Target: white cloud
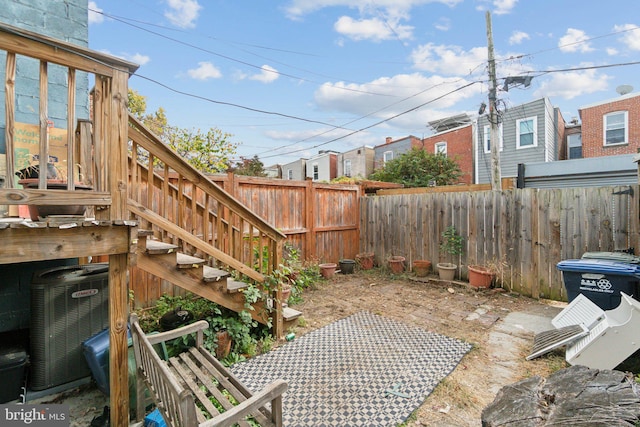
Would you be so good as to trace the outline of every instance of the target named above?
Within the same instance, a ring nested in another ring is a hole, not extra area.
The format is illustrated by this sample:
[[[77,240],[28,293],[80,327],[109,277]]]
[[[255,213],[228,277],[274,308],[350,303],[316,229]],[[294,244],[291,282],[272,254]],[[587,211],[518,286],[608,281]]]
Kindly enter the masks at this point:
[[[566,52],[577,52],[584,53],[589,52],[594,50],[586,40],[589,38],[584,31],[572,28],[569,28],[564,36],[560,38],[558,45],[561,51]]]
[[[414,68],[424,71],[437,72],[446,75],[464,75],[484,69],[478,67],[485,64],[488,56],[486,47],[476,47],[466,51],[459,46],[447,45],[436,45],[432,43],[428,43],[417,48],[411,53],[411,58],[414,64]]]
[[[100,13],[104,11],[98,7],[95,1],[89,1],[88,6],[88,24],[98,24],[104,22],[104,16]]]
[[[360,0],[290,0],[284,9],[288,17],[295,20],[301,19],[303,16],[328,7],[345,7],[362,11],[371,7],[371,3]],[[390,15],[394,13],[402,14],[408,12],[413,8],[424,4],[437,3],[453,6],[464,0],[376,0],[375,5],[376,8],[388,11]]]
[[[270,83],[278,79],[279,75],[276,69],[268,65],[263,65],[261,68],[261,73],[250,76],[249,79],[252,80],[259,81],[263,83]]]
[[[615,56],[619,53],[617,49],[613,48],[607,48],[606,50],[607,54],[611,56]]]
[[[379,41],[393,39],[408,39],[412,37],[413,26],[400,25],[396,22],[386,21],[377,18],[356,20],[350,17],[342,16],[338,20],[334,25],[334,29],[339,33],[354,40],[367,40]]]
[[[188,70],[187,72],[190,77],[197,80],[206,80],[218,78],[222,77],[222,74],[219,69],[215,67],[212,63],[208,62],[198,62],[198,68]]]
[[[141,66],[146,64],[151,61],[149,56],[138,53],[128,56],[128,60],[137,64],[141,65]]]
[[[493,3],[495,8],[493,12],[497,15],[507,14],[511,12],[511,11],[515,6],[518,0],[494,0]]]
[[[612,78],[604,74],[598,74],[596,70],[579,71],[551,74],[551,78],[543,81],[534,93],[535,97],[557,97],[569,100],[579,96],[606,90],[608,86],[608,81]]]
[[[451,20],[448,18],[443,17],[438,20],[434,26],[435,26],[435,28],[441,31],[448,31],[451,27]]]
[[[197,0],[165,0],[169,9],[165,11],[164,16],[173,24],[181,28],[191,28],[195,27],[194,21],[198,18],[199,12],[202,7],[199,5]]]
[[[355,117],[368,116],[359,122],[348,125],[354,129],[371,123],[377,120],[392,119],[385,126],[409,130],[413,130],[418,126],[425,126],[428,121],[453,114],[449,110],[455,108],[457,104],[479,94],[481,90],[480,85],[474,85],[457,91],[455,90],[469,82],[462,79],[433,76],[428,77],[418,73],[412,73],[380,78],[364,84],[347,84],[343,82],[326,83],[316,90],[314,97],[317,107],[324,111],[349,113]],[[419,106],[416,110],[404,113]]]
[[[510,37],[509,39],[509,43],[510,45],[514,45],[522,43],[522,41],[527,40],[531,39],[530,38],[529,34],[526,33],[521,31],[514,31]]]
[[[619,32],[624,32],[620,40],[628,49],[635,51],[640,51],[640,29],[638,26],[630,24],[626,24],[624,25],[618,25],[614,26],[614,31]]]

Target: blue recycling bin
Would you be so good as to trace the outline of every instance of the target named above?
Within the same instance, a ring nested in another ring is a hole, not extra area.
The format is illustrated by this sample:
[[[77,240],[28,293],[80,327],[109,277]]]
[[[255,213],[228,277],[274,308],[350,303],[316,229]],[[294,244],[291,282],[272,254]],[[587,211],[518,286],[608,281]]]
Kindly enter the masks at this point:
[[[635,264],[605,259],[596,259],[585,258],[560,261],[556,266],[562,273],[563,281],[568,297],[569,302],[573,301],[578,295],[582,294],[604,310],[611,310],[617,307],[621,301],[620,291],[630,295],[636,299],[640,299],[640,264]]]

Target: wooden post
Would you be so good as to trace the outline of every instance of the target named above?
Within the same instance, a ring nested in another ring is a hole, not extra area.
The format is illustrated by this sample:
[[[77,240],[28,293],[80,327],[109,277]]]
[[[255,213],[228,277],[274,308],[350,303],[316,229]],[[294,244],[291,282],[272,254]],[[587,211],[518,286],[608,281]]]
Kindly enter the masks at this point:
[[[16,54],[8,51],[6,55],[5,78],[5,135],[6,157],[6,179],[5,186],[10,189],[14,187],[14,174],[15,170],[14,159],[14,138],[15,116],[15,86],[16,64]]]
[[[305,220],[307,232],[306,241],[306,250],[305,259],[316,259],[317,255],[316,235],[315,226],[315,217],[316,213],[314,208],[315,204],[314,200],[315,196],[315,190],[313,182],[310,178],[306,178],[305,201]]]
[[[110,356],[109,360],[110,378],[111,426],[127,426],[129,422],[128,356],[127,331],[128,309],[128,285],[127,281],[128,263],[128,252],[109,256],[109,286],[110,348]],[[127,99],[128,95],[127,72],[113,72],[111,96],[105,99],[105,103],[110,103],[110,119],[105,157],[110,170],[108,174],[108,187],[112,197],[112,203],[109,216],[111,220],[127,219],[127,183],[128,179],[127,158],[128,124]]]
[[[489,76],[489,111],[490,133],[491,163],[491,180],[492,190],[501,190],[500,144],[499,137],[499,129],[498,122],[499,118],[496,111],[496,75],[494,53],[494,48],[492,35],[491,14],[487,10],[486,17],[488,48]]]

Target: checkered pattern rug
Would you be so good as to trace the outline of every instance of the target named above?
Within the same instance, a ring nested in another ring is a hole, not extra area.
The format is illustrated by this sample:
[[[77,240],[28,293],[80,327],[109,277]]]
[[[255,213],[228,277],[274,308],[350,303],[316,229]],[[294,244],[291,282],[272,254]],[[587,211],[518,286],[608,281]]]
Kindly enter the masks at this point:
[[[251,390],[259,390],[277,378],[287,380],[289,387],[283,399],[284,425],[288,427],[321,426],[357,427],[394,426],[405,421],[433,390],[439,382],[455,368],[461,359],[471,348],[470,344],[367,312],[360,312],[311,332],[272,351],[233,366],[232,370]]]

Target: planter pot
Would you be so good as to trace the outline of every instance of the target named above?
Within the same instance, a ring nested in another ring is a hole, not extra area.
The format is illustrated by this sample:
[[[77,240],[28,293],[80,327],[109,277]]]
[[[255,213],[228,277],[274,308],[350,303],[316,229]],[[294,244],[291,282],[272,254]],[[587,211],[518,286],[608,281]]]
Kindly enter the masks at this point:
[[[283,305],[288,304],[288,301],[291,295],[292,290],[291,286],[287,285],[286,285],[282,287],[281,293],[282,303]]]
[[[38,221],[42,217],[46,217],[52,215],[84,215],[86,207],[78,205],[28,205],[29,214],[33,222],[34,221]],[[18,184],[22,185],[24,189],[38,189],[39,182],[39,178],[26,178],[18,181]],[[47,182],[47,189],[52,190],[67,190],[67,185],[66,181],[49,179]],[[92,190],[92,187],[79,184],[75,184],[75,190]]]
[[[405,257],[399,256],[392,256],[391,258],[390,256],[388,263],[389,267],[393,273],[401,273],[403,272],[405,267],[404,263],[405,261]]]
[[[475,265],[477,266],[468,266],[469,273],[468,278],[470,286],[477,288],[489,288],[495,276],[495,274],[485,267]]]
[[[431,269],[431,262],[427,260],[414,260],[413,263],[413,267],[412,269],[414,273],[417,277],[424,277],[428,275]]]
[[[344,259],[339,261],[340,272],[343,274],[353,274],[356,262],[353,260],[348,259]]]
[[[326,279],[333,277],[336,271],[337,265],[334,263],[325,263],[319,265],[321,275]]]
[[[232,342],[230,334],[225,330],[221,330],[216,333],[217,340],[216,355],[217,359],[221,360],[228,356],[230,352]]]
[[[374,261],[375,257],[374,253],[373,253],[367,252],[369,253],[361,253],[356,255],[356,261],[361,269],[366,270],[372,269],[374,266]]]
[[[457,268],[457,265],[450,263],[438,263],[437,265],[439,276],[441,280],[446,280],[450,281],[454,279]]]

